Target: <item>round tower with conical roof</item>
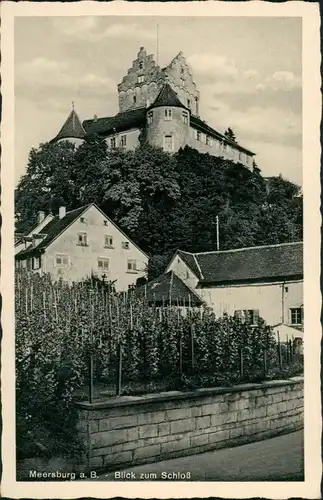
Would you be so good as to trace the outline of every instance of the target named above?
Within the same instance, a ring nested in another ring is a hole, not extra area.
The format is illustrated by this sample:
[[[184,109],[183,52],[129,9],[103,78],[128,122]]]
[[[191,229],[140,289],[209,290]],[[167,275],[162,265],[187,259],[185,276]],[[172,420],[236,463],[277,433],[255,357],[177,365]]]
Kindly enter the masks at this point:
[[[67,119],[57,135],[53,138],[51,142],[60,142],[66,140],[78,146],[83,143],[86,133],[79,117],[74,108],[74,103],[72,103],[72,109]]]
[[[189,134],[190,110],[180,101],[175,92],[167,82],[162,88],[153,104],[147,108],[146,117],[147,121],[146,138],[148,143],[156,147],[160,147],[166,151],[172,153],[177,151],[188,143]]]

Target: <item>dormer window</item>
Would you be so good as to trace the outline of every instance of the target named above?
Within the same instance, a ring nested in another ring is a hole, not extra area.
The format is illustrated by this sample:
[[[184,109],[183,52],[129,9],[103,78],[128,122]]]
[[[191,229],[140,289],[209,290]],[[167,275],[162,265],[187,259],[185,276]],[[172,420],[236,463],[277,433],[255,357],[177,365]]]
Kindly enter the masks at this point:
[[[147,120],[148,124],[151,124],[153,120],[153,111],[149,111],[147,115]]]
[[[144,83],[145,78],[144,75],[140,75],[139,77],[138,75],[138,83]]]
[[[167,120],[167,121],[172,120],[172,110],[170,109],[165,109],[164,114],[164,119]]]

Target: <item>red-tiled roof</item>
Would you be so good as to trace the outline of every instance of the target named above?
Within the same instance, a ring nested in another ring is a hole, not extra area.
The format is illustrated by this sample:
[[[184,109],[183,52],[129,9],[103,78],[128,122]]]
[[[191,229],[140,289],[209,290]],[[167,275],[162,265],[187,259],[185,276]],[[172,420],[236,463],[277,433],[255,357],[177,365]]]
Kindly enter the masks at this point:
[[[303,276],[303,242],[281,244],[238,249],[226,251],[217,251],[191,254],[187,252],[183,252],[179,251],[178,254],[185,262],[190,269],[200,278],[200,283],[207,283],[222,284],[238,282],[244,283],[261,280],[267,280],[269,281],[277,279],[300,278]]]
[[[53,142],[60,139],[77,138],[83,139],[85,135],[85,131],[79,118],[77,114],[73,108],[66,121],[61,129],[57,135],[53,140]]]

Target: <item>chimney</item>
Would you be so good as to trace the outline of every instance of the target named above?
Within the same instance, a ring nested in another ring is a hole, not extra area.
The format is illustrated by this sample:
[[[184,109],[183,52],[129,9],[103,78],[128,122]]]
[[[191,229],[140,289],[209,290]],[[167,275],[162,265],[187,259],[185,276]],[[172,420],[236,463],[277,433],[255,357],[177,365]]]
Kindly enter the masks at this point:
[[[59,219],[61,219],[65,217],[66,213],[66,208],[65,206],[61,206],[60,208],[59,206]]]
[[[37,215],[37,223],[39,224],[45,219],[45,215],[44,211],[39,211]]]

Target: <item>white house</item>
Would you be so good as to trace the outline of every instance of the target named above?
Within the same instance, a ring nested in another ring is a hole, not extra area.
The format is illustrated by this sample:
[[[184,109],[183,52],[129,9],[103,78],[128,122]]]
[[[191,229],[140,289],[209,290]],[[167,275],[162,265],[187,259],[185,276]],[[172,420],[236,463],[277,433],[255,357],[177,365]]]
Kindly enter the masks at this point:
[[[224,313],[231,315],[249,316],[254,324],[261,317],[270,325],[285,324],[303,330],[303,246],[302,242],[237,249],[233,250],[196,253],[191,253],[178,250],[170,262],[165,272],[172,271],[210,307],[220,316]]]
[[[103,212],[93,203],[68,212],[67,213],[65,207],[60,207],[58,216],[39,214],[37,226],[25,236],[19,236],[16,241],[15,250],[16,268],[25,268],[42,273],[50,273],[54,280],[62,279],[69,282],[82,280],[92,275],[105,276],[107,280],[115,281],[116,291],[126,291],[130,285],[135,284],[137,279],[146,275],[148,263],[148,256]]]

